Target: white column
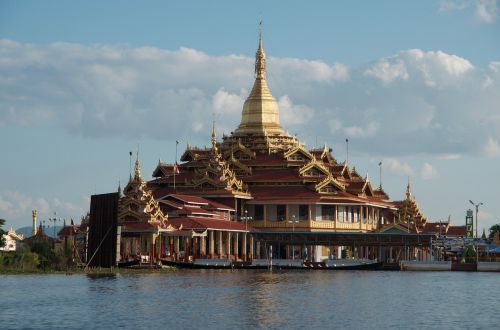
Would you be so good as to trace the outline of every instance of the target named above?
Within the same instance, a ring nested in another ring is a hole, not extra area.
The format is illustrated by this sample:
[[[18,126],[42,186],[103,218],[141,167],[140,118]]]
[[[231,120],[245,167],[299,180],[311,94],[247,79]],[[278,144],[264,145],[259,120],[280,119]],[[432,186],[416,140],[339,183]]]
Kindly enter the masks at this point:
[[[211,229],[211,231],[209,231],[209,258],[213,259],[214,257],[214,233]]]
[[[231,259],[231,241],[232,237],[231,232],[227,232],[226,250],[226,254],[228,259]]]
[[[247,260],[247,233],[243,233],[242,236],[242,259],[245,263]]]

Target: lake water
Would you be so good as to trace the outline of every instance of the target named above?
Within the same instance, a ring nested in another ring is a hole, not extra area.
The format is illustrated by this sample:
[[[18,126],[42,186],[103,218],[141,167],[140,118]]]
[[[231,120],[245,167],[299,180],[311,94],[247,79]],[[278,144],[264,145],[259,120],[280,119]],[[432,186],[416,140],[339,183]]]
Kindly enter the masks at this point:
[[[275,329],[296,328],[317,329],[321,328],[368,329],[396,328],[423,329],[428,328],[451,329],[498,329],[500,322],[500,273],[347,271],[273,271],[239,270],[232,272],[224,270],[179,270],[159,273],[123,274],[114,276],[60,275],[14,275],[0,276],[0,329],[103,329],[116,328],[139,329],[202,329],[270,328]]]

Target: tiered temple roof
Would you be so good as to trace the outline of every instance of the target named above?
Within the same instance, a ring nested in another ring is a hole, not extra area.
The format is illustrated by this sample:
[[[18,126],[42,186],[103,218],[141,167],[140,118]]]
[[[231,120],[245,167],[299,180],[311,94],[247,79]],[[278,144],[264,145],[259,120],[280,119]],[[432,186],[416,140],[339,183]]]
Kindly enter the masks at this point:
[[[419,227],[424,226],[427,220],[420,210],[408,187],[406,199],[401,202],[390,202],[388,194],[380,187],[373,187],[367,175],[363,177],[345,161],[339,163],[332,154],[332,149],[325,145],[321,148],[309,149],[295,137],[284,131],[279,121],[279,111],[277,102],[270,93],[266,80],[266,69],[265,54],[260,35],[255,64],[255,83],[243,107],[241,122],[236,130],[229,135],[224,135],[221,142],[217,141],[214,128],[212,132],[212,148],[194,148],[189,146],[180,158],[181,164],[169,165],[160,162],[153,172],[154,179],[148,182],[148,187],[152,189],[156,198],[175,193],[210,197],[232,206],[235,198],[254,199],[248,203],[271,202],[324,202],[342,204],[361,204],[384,208],[390,212],[399,211],[391,216],[401,223],[408,221]],[[223,200],[223,196],[233,198]]]
[[[124,196],[120,198],[119,204],[118,215],[119,222],[123,227],[123,231],[156,231],[160,228],[167,228],[168,224],[168,216],[164,214],[154,197],[152,191],[147,187],[147,183],[141,179],[140,164],[138,156],[135,163],[135,173],[133,178],[131,177],[123,192]]]

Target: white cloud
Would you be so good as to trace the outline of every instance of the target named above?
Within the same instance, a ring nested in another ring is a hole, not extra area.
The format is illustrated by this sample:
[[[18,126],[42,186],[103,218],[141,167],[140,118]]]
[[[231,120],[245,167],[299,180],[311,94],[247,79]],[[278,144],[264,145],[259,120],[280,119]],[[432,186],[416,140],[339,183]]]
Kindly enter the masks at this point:
[[[351,137],[365,138],[372,137],[378,132],[380,128],[380,124],[377,122],[370,122],[364,127],[354,126],[346,127],[344,128],[344,132],[346,136]]]
[[[424,180],[433,180],[439,178],[439,174],[437,170],[430,164],[428,163],[424,163],[421,169],[421,178]]]
[[[315,60],[315,61],[292,58],[272,58],[269,60],[268,71],[272,79],[282,79],[282,77],[292,78],[293,80],[298,82],[303,81],[328,82],[341,81],[345,81],[349,79],[349,70],[344,64],[336,63],[332,66],[320,61]]]
[[[227,116],[227,115],[231,116],[240,115],[242,110],[243,104],[245,100],[246,91],[242,90],[239,95],[231,93],[227,91],[223,88],[220,88],[214,95],[212,99],[213,108],[215,113]]]
[[[436,159],[447,160],[457,160],[461,158],[461,155],[459,154],[448,154],[450,153],[446,154],[437,155]]]
[[[445,12],[458,11],[462,10],[466,8],[466,4],[462,1],[458,2],[456,1],[447,0],[443,1],[440,1],[438,5],[438,12]]]
[[[0,39],[0,125],[47,126],[61,127],[70,133],[91,137],[117,136],[132,139],[143,137],[162,139],[182,139],[206,142],[210,134],[212,114],[216,114],[216,130],[226,132],[233,131],[240,121],[242,105],[253,83],[253,58],[249,56],[211,56],[195,50],[183,48],[173,51],[149,47],[135,48],[107,45],[96,46],[62,43],[35,45]],[[291,125],[301,140],[316,135],[331,145],[348,137],[360,139],[356,144],[357,151],[370,154],[375,150],[380,154],[398,156],[410,153],[464,155],[477,153],[489,139],[500,142],[500,121],[497,114],[500,95],[496,91],[500,81],[500,61],[493,62],[485,69],[476,68],[467,59],[440,51],[425,51],[414,49],[397,53],[393,56],[377,60],[361,68],[349,68],[339,63],[332,65],[319,61],[271,57],[268,63],[268,83],[281,108],[281,121],[286,130]]]
[[[392,61],[395,63],[390,63],[388,59],[382,59],[364,72],[365,76],[371,76],[380,79],[384,84],[388,84],[398,79],[407,80],[409,76],[404,63],[400,60]]]
[[[499,10],[497,0],[483,0],[461,1],[444,0],[439,2],[438,7],[438,13],[443,13],[457,11],[461,11],[468,8],[473,8],[475,17],[479,23],[491,24],[495,22],[499,14]]]
[[[499,14],[499,10],[497,4],[497,0],[476,0],[476,9],[475,14],[477,19],[484,23],[491,24],[495,22]]]
[[[492,158],[500,156],[500,146],[497,140],[496,140],[491,137],[489,137],[487,141],[482,150],[484,156],[490,158]]]
[[[401,176],[414,176],[415,173],[411,166],[405,162],[406,163],[403,163],[396,159],[392,158],[384,158],[382,161],[384,171],[387,171],[394,174]]]
[[[279,99],[278,103],[280,111],[280,118],[281,124],[285,126],[290,125],[290,126],[297,125],[301,125],[305,124],[314,116],[314,110],[304,105],[298,105],[294,104],[288,95],[284,95]]]
[[[1,217],[5,218],[10,223],[18,227],[31,225],[31,211],[35,209],[37,210],[39,219],[46,219],[51,216],[53,216],[53,212],[57,212],[57,214],[63,218],[79,218],[88,208],[88,203],[83,200],[81,204],[64,201],[58,198],[54,198],[51,204],[47,199],[40,197],[35,197],[16,191],[4,190],[6,191],[0,191],[0,205]]]

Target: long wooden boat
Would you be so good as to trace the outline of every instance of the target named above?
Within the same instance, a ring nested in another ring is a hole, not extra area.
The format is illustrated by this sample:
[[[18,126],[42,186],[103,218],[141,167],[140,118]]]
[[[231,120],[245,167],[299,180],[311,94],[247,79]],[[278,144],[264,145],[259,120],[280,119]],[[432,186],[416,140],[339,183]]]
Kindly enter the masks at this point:
[[[304,262],[297,260],[292,262],[281,259],[276,259],[272,261],[272,268],[275,269],[319,270],[374,270],[378,269],[382,266],[382,262],[380,262],[369,260],[344,260],[313,262]],[[161,263],[166,266],[170,266],[179,268],[196,269],[270,269],[271,263],[269,262],[256,262],[250,263],[238,262],[234,262],[224,259],[212,259],[198,260],[193,262],[174,261],[162,258]]]

